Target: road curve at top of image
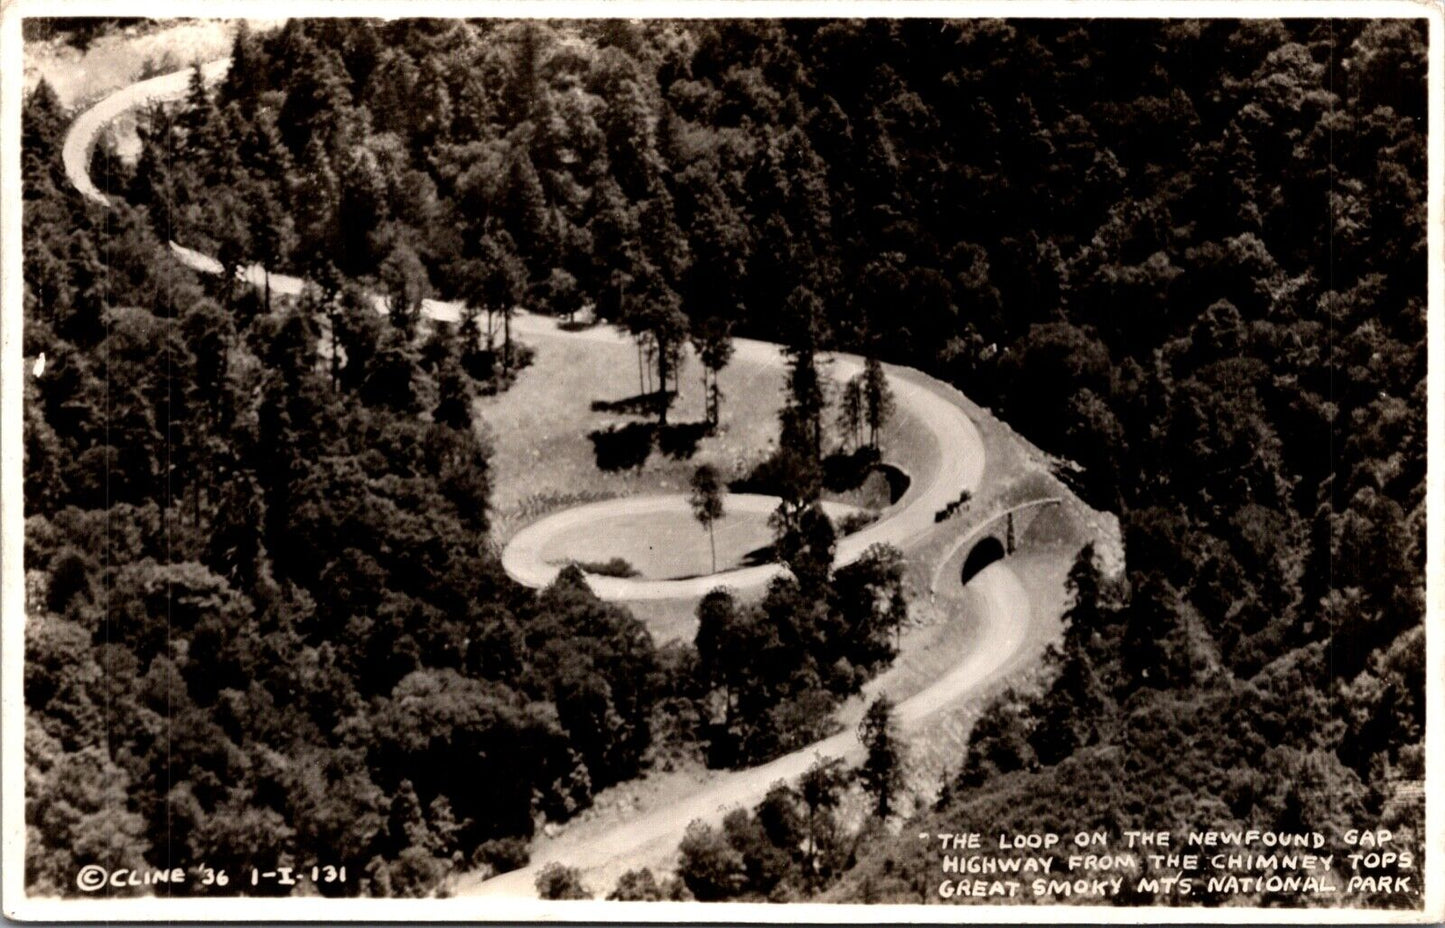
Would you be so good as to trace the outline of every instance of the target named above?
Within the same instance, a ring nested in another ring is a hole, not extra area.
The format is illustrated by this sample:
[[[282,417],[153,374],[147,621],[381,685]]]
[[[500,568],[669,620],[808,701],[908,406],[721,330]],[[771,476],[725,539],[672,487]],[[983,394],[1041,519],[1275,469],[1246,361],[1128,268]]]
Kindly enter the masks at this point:
[[[67,177],[82,195],[102,205],[109,205],[109,199],[94,184],[88,173],[91,153],[99,136],[111,122],[127,111],[155,102],[167,102],[184,98],[189,87],[191,70],[185,69],[131,84],[109,95],[77,117],[68,130],[62,149],[62,160]],[[229,69],[231,59],[223,58],[202,65],[203,80],[209,84],[220,80]]]

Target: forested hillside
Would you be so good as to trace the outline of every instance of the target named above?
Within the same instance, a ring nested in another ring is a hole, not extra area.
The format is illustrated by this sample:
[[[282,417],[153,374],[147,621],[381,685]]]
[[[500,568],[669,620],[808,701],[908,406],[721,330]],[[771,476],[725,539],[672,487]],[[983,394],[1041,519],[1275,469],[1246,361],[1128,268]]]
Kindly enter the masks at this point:
[[[1030,43],[1020,29],[990,80],[1019,74],[1020,106],[1040,113],[1033,139],[1044,193],[1017,210],[1037,230],[1046,286],[1032,306],[1046,315],[1017,327],[1006,285],[997,288],[1009,334],[980,329],[1002,352],[962,381],[978,395],[991,380],[1006,416],[1034,439],[1084,465],[1080,483],[1096,502],[1120,508],[1126,542],[1127,576],[1109,583],[1084,551],[1069,578],[1073,599],[1064,640],[1049,656],[1054,681],[1038,696],[1003,699],[978,723],[963,768],[932,814],[917,824],[1072,831],[1108,827],[1254,827],[1334,833],[1378,821],[1418,851],[1423,840],[1425,461],[1425,295],[1423,30],[1408,23],[1338,22],[1098,26],[1108,70],[1071,74],[1081,34]],[[902,841],[866,854],[836,896],[920,900],[914,845]],[[1056,123],[1046,112],[1060,94],[1093,96]],[[1092,164],[1069,172],[1069,139],[1082,133]],[[1021,158],[1005,174],[1010,185],[1032,173]],[[1418,906],[1418,897],[1393,895],[1368,902]]]
[[[44,84],[26,101],[25,117],[26,356],[46,358],[44,375],[26,381],[28,884],[37,894],[74,893],[78,866],[210,866],[240,881],[244,867],[345,865],[349,879],[319,886],[324,893],[403,895],[430,893],[453,867],[516,867],[538,815],[564,820],[607,784],[637,775],[650,743],[653,711],[667,677],[644,627],[624,610],[598,601],[574,573],[537,595],[505,577],[488,537],[488,451],[472,427],[471,398],[477,386],[461,369],[456,338],[443,331],[404,339],[351,287],[266,313],[262,295],[197,280],[173,261],[152,229],[161,213],[119,203],[109,212],[84,203],[60,177],[59,146],[66,120]],[[333,362],[317,326],[328,318],[346,364]],[[230,891],[287,893],[276,884]]]
[[[571,572],[541,595],[507,581],[487,540],[487,451],[471,428],[473,393],[505,388],[520,361],[505,324],[513,304],[569,315],[585,305],[634,334],[665,384],[686,341],[733,331],[813,350],[846,348],[917,367],[952,382],[1050,453],[1089,503],[1121,514],[1127,573],[1112,581],[1081,554],[1065,639],[1051,654],[1045,693],[1005,700],[986,714],[936,815],[951,824],[1063,830],[1134,822],[1321,826],[1379,820],[1418,840],[1422,803],[1396,796],[1424,776],[1425,24],[1402,21],[295,21],[267,36],[240,32],[225,82],[146,118],[134,168],[98,148],[92,177],[123,202],[109,212],[82,203],[59,174],[65,116],[42,84],[24,111],[26,349],[49,365],[26,389],[30,885],[62,893],[79,861],[176,854],[214,862],[256,845],[297,861],[342,854],[379,894],[427,890],[447,866],[514,863],[538,813],[561,818],[640,766],[655,709],[683,672],[624,610],[598,603]],[[834,897],[920,901],[912,845],[877,842],[835,874]],[[254,261],[317,281],[299,305],[189,275],[165,256],[167,238],[216,256],[229,270]],[[466,301],[461,335],[419,326],[420,301],[433,294]],[[390,320],[370,313],[365,288],[387,296]],[[733,898],[781,892],[732,880]],[[781,895],[825,890],[812,873]],[[460,780],[455,752],[485,758]]]

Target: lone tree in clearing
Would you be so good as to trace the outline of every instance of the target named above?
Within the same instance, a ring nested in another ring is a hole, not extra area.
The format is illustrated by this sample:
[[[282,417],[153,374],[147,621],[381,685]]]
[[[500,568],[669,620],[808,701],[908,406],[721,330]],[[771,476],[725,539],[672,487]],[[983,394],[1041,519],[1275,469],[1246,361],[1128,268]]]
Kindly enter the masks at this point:
[[[723,502],[726,491],[716,468],[709,464],[702,464],[696,469],[692,481],[692,490],[689,499],[695,518],[708,530],[710,543],[712,572],[716,572],[716,553],[714,531],[714,523],[724,515],[724,506]]]

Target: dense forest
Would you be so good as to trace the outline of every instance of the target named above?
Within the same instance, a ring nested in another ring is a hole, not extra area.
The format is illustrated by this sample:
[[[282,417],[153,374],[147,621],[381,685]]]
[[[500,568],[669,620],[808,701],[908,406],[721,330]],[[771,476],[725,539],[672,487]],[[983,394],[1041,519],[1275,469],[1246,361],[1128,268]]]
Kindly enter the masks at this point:
[[[1104,578],[1086,549],[1070,573],[1065,636],[1047,657],[1053,679],[1041,693],[1002,699],[976,725],[963,768],[923,822],[1071,832],[1148,819],[1157,828],[1250,827],[1341,832],[1379,821],[1418,853],[1424,839],[1425,295],[1423,25],[1399,21],[1097,26],[1110,51],[1091,81],[1068,68],[1078,34],[1033,43],[1014,32],[1014,48],[1034,47],[1045,68],[1007,56],[991,59],[990,80],[1019,80],[1019,106],[1052,107],[1062,86],[1095,96],[1037,135],[1048,190],[1077,189],[1082,202],[1060,212],[1054,195],[1024,200],[1053,272],[1043,304],[1050,316],[1003,340],[993,371],[998,403],[1025,433],[1085,466],[1080,485],[1093,500],[1121,512],[1128,564],[1124,578]],[[909,860],[918,848],[900,842],[865,854],[837,897],[922,900]],[[1098,140],[1087,148],[1102,187],[1068,172],[1068,136],[1092,123]],[[1100,206],[1076,237],[1062,231],[1091,195]],[[1421,898],[1393,894],[1354,901],[1409,907]],[[1260,904],[1298,904],[1297,897],[1264,895]],[[978,394],[978,371],[961,381]],[[1123,904],[1156,901],[1130,893]]]
[[[26,356],[47,355],[46,376],[26,381],[28,883],[63,893],[80,861],[229,859],[255,845],[294,861],[342,853],[381,895],[429,891],[450,867],[515,866],[538,817],[563,818],[644,765],[657,716],[753,685],[756,713],[699,733],[722,764],[782,751],[758,713],[827,707],[891,654],[884,634],[840,646],[858,669],[838,676],[799,636],[752,680],[730,678],[715,637],[661,652],[626,611],[597,601],[573,571],[539,594],[508,581],[487,536],[488,452],[471,428],[473,394],[503,388],[526,356],[505,325],[514,304],[568,316],[584,306],[634,335],[664,388],[685,342],[707,347],[734,332],[789,344],[794,401],[782,419],[786,448],[815,447],[823,410],[807,380],[817,351],[842,348],[917,367],[955,384],[1052,454],[1085,500],[1121,515],[1127,572],[1105,578],[1085,550],[1069,576],[1073,603],[1041,691],[1011,694],[985,713],[935,815],[949,823],[1081,830],[1137,820],[1181,828],[1207,809],[1212,823],[1325,828],[1375,820],[1420,839],[1424,717],[1425,27],[1411,21],[295,21],[265,36],[240,30],[226,79],[144,119],[135,166],[99,145],[91,175],[118,203],[103,211],[67,189],[57,154],[67,117],[43,83],[24,105]],[[771,866],[756,868],[700,830],[682,850],[691,892],[716,898],[924,899],[910,843],[834,840],[825,867],[815,839],[773,825],[784,806],[814,822],[818,784],[731,819]],[[794,585],[754,607],[705,600],[723,626],[758,634],[855,622],[803,543]],[[236,268],[254,261],[316,281],[298,302],[191,275],[164,254],[172,238]],[[435,293],[467,304],[457,331],[419,325],[420,300]],[[794,513],[801,539],[812,489],[805,466]],[[388,317],[370,312],[366,290],[386,296]]]
[[[171,260],[154,228],[161,213],[119,202],[109,211],[82,202],[60,175],[59,145],[67,120],[43,83],[28,97],[24,115],[26,355],[47,357],[46,375],[26,381],[26,460],[28,884],[37,893],[72,893],[78,866],[208,865],[238,878],[242,867],[329,861],[349,867],[352,878],[322,891],[403,895],[431,892],[454,867],[516,867],[539,815],[563,820],[608,784],[637,775],[650,745],[653,716],[670,676],[645,629],[624,610],[599,602],[575,573],[536,595],[506,578],[488,536],[488,450],[471,427],[472,380],[460,371],[456,339],[439,332],[401,338],[350,282],[322,315],[309,299],[267,312],[262,297],[194,276]],[[326,352],[317,324],[327,322],[343,348]]]

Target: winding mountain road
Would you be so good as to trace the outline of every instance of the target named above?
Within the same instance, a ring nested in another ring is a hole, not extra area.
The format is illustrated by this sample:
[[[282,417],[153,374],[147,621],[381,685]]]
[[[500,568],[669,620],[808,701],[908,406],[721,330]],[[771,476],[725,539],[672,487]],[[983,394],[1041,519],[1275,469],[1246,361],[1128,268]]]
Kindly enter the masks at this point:
[[[879,520],[859,531],[839,539],[834,562],[840,566],[855,562],[873,544],[887,543],[901,548],[935,525],[934,514],[965,491],[976,493],[984,471],[983,445],[977,429],[963,410],[923,384],[895,377],[890,380],[897,404],[930,431],[930,438],[942,452],[939,466],[923,480],[915,479],[901,498],[880,513]],[[683,599],[701,597],[713,588],[724,585],[743,592],[761,588],[783,569],[778,563],[730,570],[707,576],[678,580],[652,580],[589,576],[589,585],[602,598],[621,600]],[[580,510],[565,510],[518,531],[502,554],[503,567],[516,579],[531,586],[545,586],[560,569],[541,557],[542,546],[554,533],[570,528],[592,511],[585,507]],[[735,339],[735,356],[762,364],[781,365],[785,362],[778,345],[747,339]],[[863,360],[853,355],[830,354],[833,377],[844,380],[862,371]],[[596,505],[598,515],[618,506],[655,506],[668,497],[645,497]],[[565,335],[541,317],[527,317],[523,330],[538,335]],[[586,331],[620,345],[627,339],[608,328]]]
[[[528,867],[486,880],[462,876],[453,889],[458,895],[535,896],[535,875],[547,862],[560,861],[583,870],[588,885],[604,891],[622,870],[635,866],[667,866],[688,824],[696,818],[715,823],[729,808],[756,803],[775,780],[796,778],[820,755],[857,759],[862,749],[853,731],[846,731],[756,768],[720,773],[699,791],[609,828],[566,828],[556,838],[539,838]],[[976,622],[975,647],[961,653],[953,667],[897,704],[897,721],[905,732],[917,730],[940,710],[956,704],[1034,656],[1047,617],[1036,614],[1027,591],[1005,563],[994,563],[962,588],[956,569],[937,592],[952,622]],[[984,446],[973,422],[939,385],[910,371],[909,377],[891,377],[898,404],[927,429],[942,453],[937,471],[918,481],[870,527],[839,540],[838,561],[854,561],[871,543],[886,542],[903,547],[934,527],[934,514],[966,490],[976,492],[984,474]],[[94,201],[109,204],[87,175],[90,151],[106,125],[127,111],[153,101],[182,99],[190,82],[187,70],[124,87],[75,119],[62,151],[66,173],[77,190]],[[624,600],[695,597],[723,583],[741,589],[764,585],[779,568],[763,565],[680,582],[590,577],[599,596]],[[502,557],[505,568],[520,580],[535,586],[549,581],[558,568],[539,562],[541,527],[555,519],[586,518],[586,507],[557,514],[519,533]],[[566,333],[551,318],[519,313],[513,331],[524,337],[591,340],[628,345],[624,336],[606,327]],[[736,344],[737,355],[766,363],[784,363],[777,345],[741,339]],[[171,243],[178,260],[201,273],[218,274],[222,268],[213,258]],[[428,300],[422,314],[436,320],[457,321],[460,304]],[[269,280],[274,293],[298,295],[304,283],[298,278],[275,274]],[[834,355],[834,375],[846,378],[862,368],[860,358]],[[226,72],[228,58],[205,65],[202,73],[213,82]],[[254,265],[240,272],[249,282],[260,286],[265,271]],[[943,560],[954,561],[962,553],[957,546]],[[931,575],[945,576],[941,562]],[[632,505],[650,505],[644,497]]]
[[[864,751],[853,729],[846,730],[761,766],[726,773],[683,800],[671,802],[628,821],[596,833],[565,831],[556,838],[538,839],[529,866],[485,880],[461,876],[454,890],[457,895],[506,896],[536,896],[534,880],[546,864],[556,861],[581,870],[586,885],[605,894],[627,868],[645,867],[669,869],[688,824],[699,819],[715,825],[730,809],[757,804],[775,781],[798,779],[818,757],[838,757],[852,763],[861,759]],[[975,639],[988,644],[961,654],[959,661],[948,673],[897,705],[895,718],[904,736],[921,728],[935,713],[1000,678],[1027,656],[1024,645],[1036,637],[1031,627],[1035,621],[1028,594],[1016,576],[1000,562],[979,573],[964,591],[957,591],[957,607],[980,623]]]
[[[109,200],[94,184],[88,173],[91,153],[100,135],[109,124],[130,110],[158,102],[169,102],[181,99],[186,95],[189,86],[191,71],[186,69],[131,84],[109,95],[77,117],[69,128],[62,148],[62,158],[66,174],[73,186],[84,196],[103,205],[109,205]],[[225,58],[202,65],[203,79],[208,83],[219,81],[229,69],[232,60]]]

